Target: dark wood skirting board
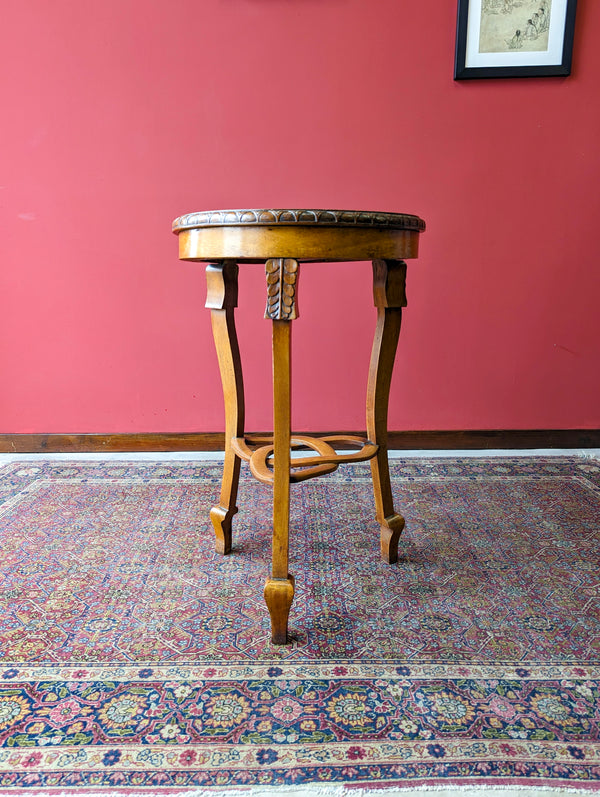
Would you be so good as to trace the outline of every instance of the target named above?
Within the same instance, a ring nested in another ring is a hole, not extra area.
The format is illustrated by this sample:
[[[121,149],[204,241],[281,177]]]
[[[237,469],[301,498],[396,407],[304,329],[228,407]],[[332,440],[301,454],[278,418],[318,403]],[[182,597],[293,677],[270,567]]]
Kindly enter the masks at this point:
[[[177,451],[218,451],[224,449],[224,433],[140,433],[134,434],[117,433],[107,434],[0,434],[0,453],[77,453]]]
[[[0,453],[69,453],[203,451],[222,451],[224,446],[224,434],[205,433],[90,434],[0,434]],[[600,448],[600,429],[579,430],[575,429],[558,430],[493,430],[433,431],[390,431],[388,449],[409,450],[415,449],[434,450],[538,449],[543,448]],[[332,432],[312,432],[316,435],[331,434],[365,434],[357,431]]]

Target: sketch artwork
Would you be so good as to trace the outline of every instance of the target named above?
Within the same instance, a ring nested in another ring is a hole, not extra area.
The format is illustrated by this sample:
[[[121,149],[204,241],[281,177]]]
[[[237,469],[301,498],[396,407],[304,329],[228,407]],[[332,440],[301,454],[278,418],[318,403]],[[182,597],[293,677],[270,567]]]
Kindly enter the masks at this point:
[[[517,51],[542,52],[548,50],[548,37],[552,0],[482,0],[479,53],[492,53]]]

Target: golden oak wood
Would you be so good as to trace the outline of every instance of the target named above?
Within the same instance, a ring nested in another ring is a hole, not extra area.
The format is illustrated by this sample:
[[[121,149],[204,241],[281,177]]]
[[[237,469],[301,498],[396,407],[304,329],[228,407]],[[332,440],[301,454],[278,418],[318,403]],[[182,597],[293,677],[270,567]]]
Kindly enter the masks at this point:
[[[238,262],[263,262],[269,258],[288,258],[306,262],[348,261],[382,259],[403,259],[417,257],[419,235],[425,228],[424,222],[417,216],[405,214],[339,210],[278,209],[205,211],[181,216],[173,222],[173,231],[179,235],[179,259],[205,261],[232,259]]]
[[[394,510],[387,455],[387,412],[392,369],[400,330],[402,307],[406,306],[405,287],[406,265],[403,259],[417,256],[419,235],[425,228],[424,222],[416,216],[358,211],[253,209],[247,210],[209,211],[181,216],[172,226],[178,235],[180,259],[215,262],[207,267],[207,307],[211,308],[214,337],[218,355],[226,411],[225,456],[220,503],[210,511],[219,551],[226,553],[231,549],[231,520],[235,513],[240,464],[246,458],[256,479],[273,485],[272,567],[263,592],[270,615],[273,645],[288,642],[288,618],[294,595],[294,578],[289,572],[289,530],[290,484],[335,470],[341,462],[371,460],[377,521],[381,530],[381,553],[388,562],[396,562],[399,537],[405,520]],[[341,435],[313,438],[291,435],[291,322],[297,318],[297,290],[301,261],[343,261],[348,260],[372,260],[377,323],[371,359],[367,393],[367,439]],[[242,372],[234,318],[237,301],[237,263],[265,262],[267,297],[265,316],[272,324],[273,388],[273,438],[245,435]],[[291,448],[310,447],[317,456],[291,460]],[[347,444],[360,449],[350,454],[338,454],[333,444],[340,448]]]
[[[225,554],[230,553],[232,542],[232,519],[237,510],[236,502],[241,461],[232,449],[230,440],[243,434],[245,404],[241,363],[234,318],[234,310],[237,305],[238,281],[238,265],[227,261],[219,264],[207,266],[207,294],[206,307],[210,309],[213,333],[218,358],[224,396],[226,429],[225,434],[226,443],[220,503],[211,510],[210,515],[216,535],[216,551]]]
[[[369,460],[375,455],[377,447],[363,437],[346,434],[319,436],[293,434],[290,443],[290,449],[311,449],[319,454],[315,457],[290,458],[290,483],[295,483],[335,471],[340,464]],[[272,463],[273,449],[273,437],[247,435],[232,440],[232,447],[239,457],[249,462],[252,474],[262,483],[273,484],[274,477]],[[339,454],[331,443],[335,443],[340,447],[356,446],[359,450],[345,454]]]
[[[371,463],[377,519],[380,524],[381,536],[380,540],[382,557],[391,564],[397,561],[399,538],[405,524],[404,518],[394,511],[387,453],[387,426],[388,404],[392,373],[401,324],[402,309],[406,304],[405,286],[406,264],[402,261],[374,260],[373,265],[373,284],[374,302],[377,309],[377,323],[372,352],[367,389],[367,434],[380,448]]]
[[[304,237],[305,228],[238,227],[233,230],[228,228],[187,230],[179,234],[180,246],[180,259],[205,261],[226,258],[241,262],[263,262],[267,257],[280,258],[294,258],[304,262],[357,261],[379,258],[417,258],[418,246],[418,232],[402,230],[346,229],[342,230],[311,228],[310,240]],[[265,234],[269,235],[268,249],[265,249]]]
[[[287,621],[294,593],[294,584],[288,573],[290,483],[291,376],[291,324],[289,320],[273,319],[272,330],[274,432],[273,447],[273,515],[272,566],[271,579],[267,580],[264,596],[271,618],[273,644],[287,644]]]

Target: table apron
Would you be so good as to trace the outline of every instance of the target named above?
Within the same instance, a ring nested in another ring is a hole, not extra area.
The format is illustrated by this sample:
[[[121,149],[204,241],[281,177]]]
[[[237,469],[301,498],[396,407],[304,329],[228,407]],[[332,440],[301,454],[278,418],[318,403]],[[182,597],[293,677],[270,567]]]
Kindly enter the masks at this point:
[[[401,260],[418,257],[419,231],[369,228],[314,227],[295,225],[290,227],[246,226],[203,227],[180,231],[179,236],[179,259],[206,262],[234,260],[240,263],[249,262],[262,262],[270,258],[294,258],[300,261],[326,262],[357,261],[378,259]]]

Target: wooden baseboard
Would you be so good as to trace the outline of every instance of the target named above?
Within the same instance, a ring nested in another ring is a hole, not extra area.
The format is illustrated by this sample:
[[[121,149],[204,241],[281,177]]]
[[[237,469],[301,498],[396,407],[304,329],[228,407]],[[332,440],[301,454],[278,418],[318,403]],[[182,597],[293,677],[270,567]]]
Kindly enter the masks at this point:
[[[212,433],[197,433],[93,434],[0,434],[0,453],[70,453],[208,451],[222,451],[224,447],[224,434]],[[600,448],[600,429],[579,430],[575,429],[558,430],[474,430],[452,431],[390,431],[388,449],[409,450],[459,450],[577,448]],[[365,434],[345,431],[339,434]],[[315,435],[339,433],[332,431]]]
[[[218,451],[224,449],[224,433],[144,433],[132,434],[24,434],[0,435],[0,453],[82,453],[123,452]]]

